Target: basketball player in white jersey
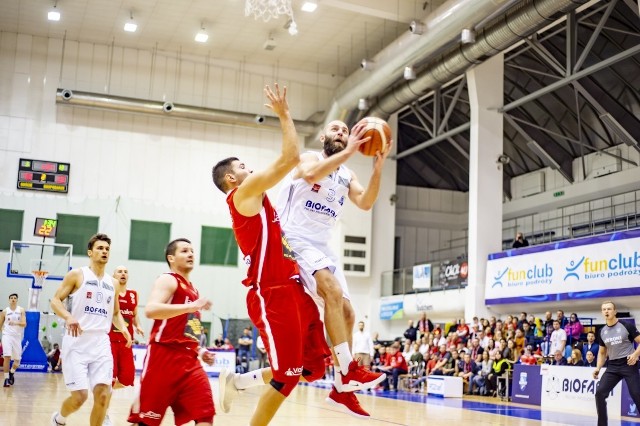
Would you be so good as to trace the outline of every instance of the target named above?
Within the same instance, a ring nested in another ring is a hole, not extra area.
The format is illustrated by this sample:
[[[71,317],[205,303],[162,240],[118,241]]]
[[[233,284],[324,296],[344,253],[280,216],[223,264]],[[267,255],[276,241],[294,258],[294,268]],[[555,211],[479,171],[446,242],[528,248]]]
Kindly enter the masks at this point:
[[[67,333],[63,337],[61,355],[64,362],[63,372],[65,383],[71,394],[62,404],[60,411],[53,414],[51,418],[51,426],[66,425],[66,417],[79,409],[87,399],[89,390],[93,392],[94,402],[88,424],[92,426],[102,426],[110,398],[113,375],[113,361],[108,333],[113,323],[125,336],[129,347],[131,343],[131,336],[121,315],[118,300],[115,293],[116,281],[113,277],[105,273],[105,267],[109,259],[111,239],[105,234],[95,234],[88,243],[89,266],[71,270],[66,275],[51,301],[51,306],[54,312],[65,321]]]
[[[295,254],[304,281],[312,295],[320,297],[324,303],[324,321],[339,366],[336,372],[335,385],[327,401],[337,405],[352,414],[357,415],[341,393],[371,388],[384,379],[384,375],[363,371],[351,354],[351,342],[355,316],[351,303],[346,281],[339,259],[329,247],[331,231],[340,215],[347,197],[358,207],[370,211],[378,195],[383,165],[390,151],[390,147],[383,153],[377,152],[374,161],[373,170],[368,186],[364,188],[354,173],[343,164],[370,138],[362,138],[364,130],[356,124],[351,135],[346,124],[338,120],[328,123],[320,137],[323,147],[323,152],[309,152],[302,154],[298,167],[289,174],[281,187],[277,205],[283,229]]]
[[[9,387],[14,384],[14,374],[20,363],[22,352],[22,341],[24,328],[26,327],[26,317],[24,308],[18,306],[18,295],[14,293],[9,296],[9,305],[5,310],[0,313],[0,329],[2,333],[2,343],[4,362],[3,366],[4,374],[4,387]],[[13,364],[10,370],[10,361],[13,360]]]

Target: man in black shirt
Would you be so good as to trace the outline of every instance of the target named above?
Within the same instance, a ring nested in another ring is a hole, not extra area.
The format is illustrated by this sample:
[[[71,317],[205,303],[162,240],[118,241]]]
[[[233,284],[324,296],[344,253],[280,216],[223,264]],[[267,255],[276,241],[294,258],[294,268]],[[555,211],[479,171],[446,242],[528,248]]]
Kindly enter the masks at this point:
[[[635,326],[619,322],[616,316],[616,308],[613,302],[607,301],[602,304],[601,308],[606,324],[600,331],[598,338],[599,350],[596,368],[593,373],[594,380],[598,378],[600,370],[608,357],[607,368],[601,379],[595,395],[598,418],[598,426],[606,426],[608,422],[606,399],[615,386],[623,379],[626,381],[630,395],[636,405],[640,407],[640,380],[637,362],[640,355],[640,345],[634,350],[633,342],[640,344],[640,333]]]

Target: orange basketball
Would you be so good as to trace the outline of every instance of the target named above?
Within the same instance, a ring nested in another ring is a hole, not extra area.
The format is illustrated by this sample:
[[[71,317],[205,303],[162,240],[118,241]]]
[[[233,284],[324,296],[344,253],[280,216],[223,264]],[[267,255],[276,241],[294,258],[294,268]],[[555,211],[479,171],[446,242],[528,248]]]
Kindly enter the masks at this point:
[[[362,138],[370,137],[369,141],[359,146],[359,151],[366,156],[375,156],[376,152],[384,153],[388,148],[391,138],[391,130],[386,121],[376,117],[364,117],[358,124],[364,123],[366,130]]]

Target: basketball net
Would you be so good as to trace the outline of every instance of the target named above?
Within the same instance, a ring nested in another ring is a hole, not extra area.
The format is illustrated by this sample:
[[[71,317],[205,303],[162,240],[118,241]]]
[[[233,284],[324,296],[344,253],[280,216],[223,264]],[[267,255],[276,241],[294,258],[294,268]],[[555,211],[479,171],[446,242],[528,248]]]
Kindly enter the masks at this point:
[[[33,289],[42,289],[44,281],[45,281],[49,274],[48,271],[37,270],[33,270],[32,274],[34,281],[32,285]]]
[[[260,18],[265,22],[268,22],[271,18],[276,19],[281,15],[285,15],[293,17],[293,13],[292,9],[291,0],[246,0],[245,5],[245,16],[253,15],[256,20]]]
[[[49,274],[49,262],[45,259],[31,259],[31,273],[33,280],[29,293],[29,302],[27,310],[30,311],[38,311],[38,305],[40,293],[43,287],[44,282],[47,278]]]

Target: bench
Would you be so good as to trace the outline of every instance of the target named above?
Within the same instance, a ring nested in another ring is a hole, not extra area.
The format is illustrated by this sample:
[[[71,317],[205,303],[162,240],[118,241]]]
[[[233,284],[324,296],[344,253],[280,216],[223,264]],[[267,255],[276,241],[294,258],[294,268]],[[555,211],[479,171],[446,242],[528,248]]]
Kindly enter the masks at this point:
[[[427,394],[446,398],[451,397],[462,398],[463,390],[463,379],[460,377],[447,376],[433,375],[429,375],[427,379]]]

